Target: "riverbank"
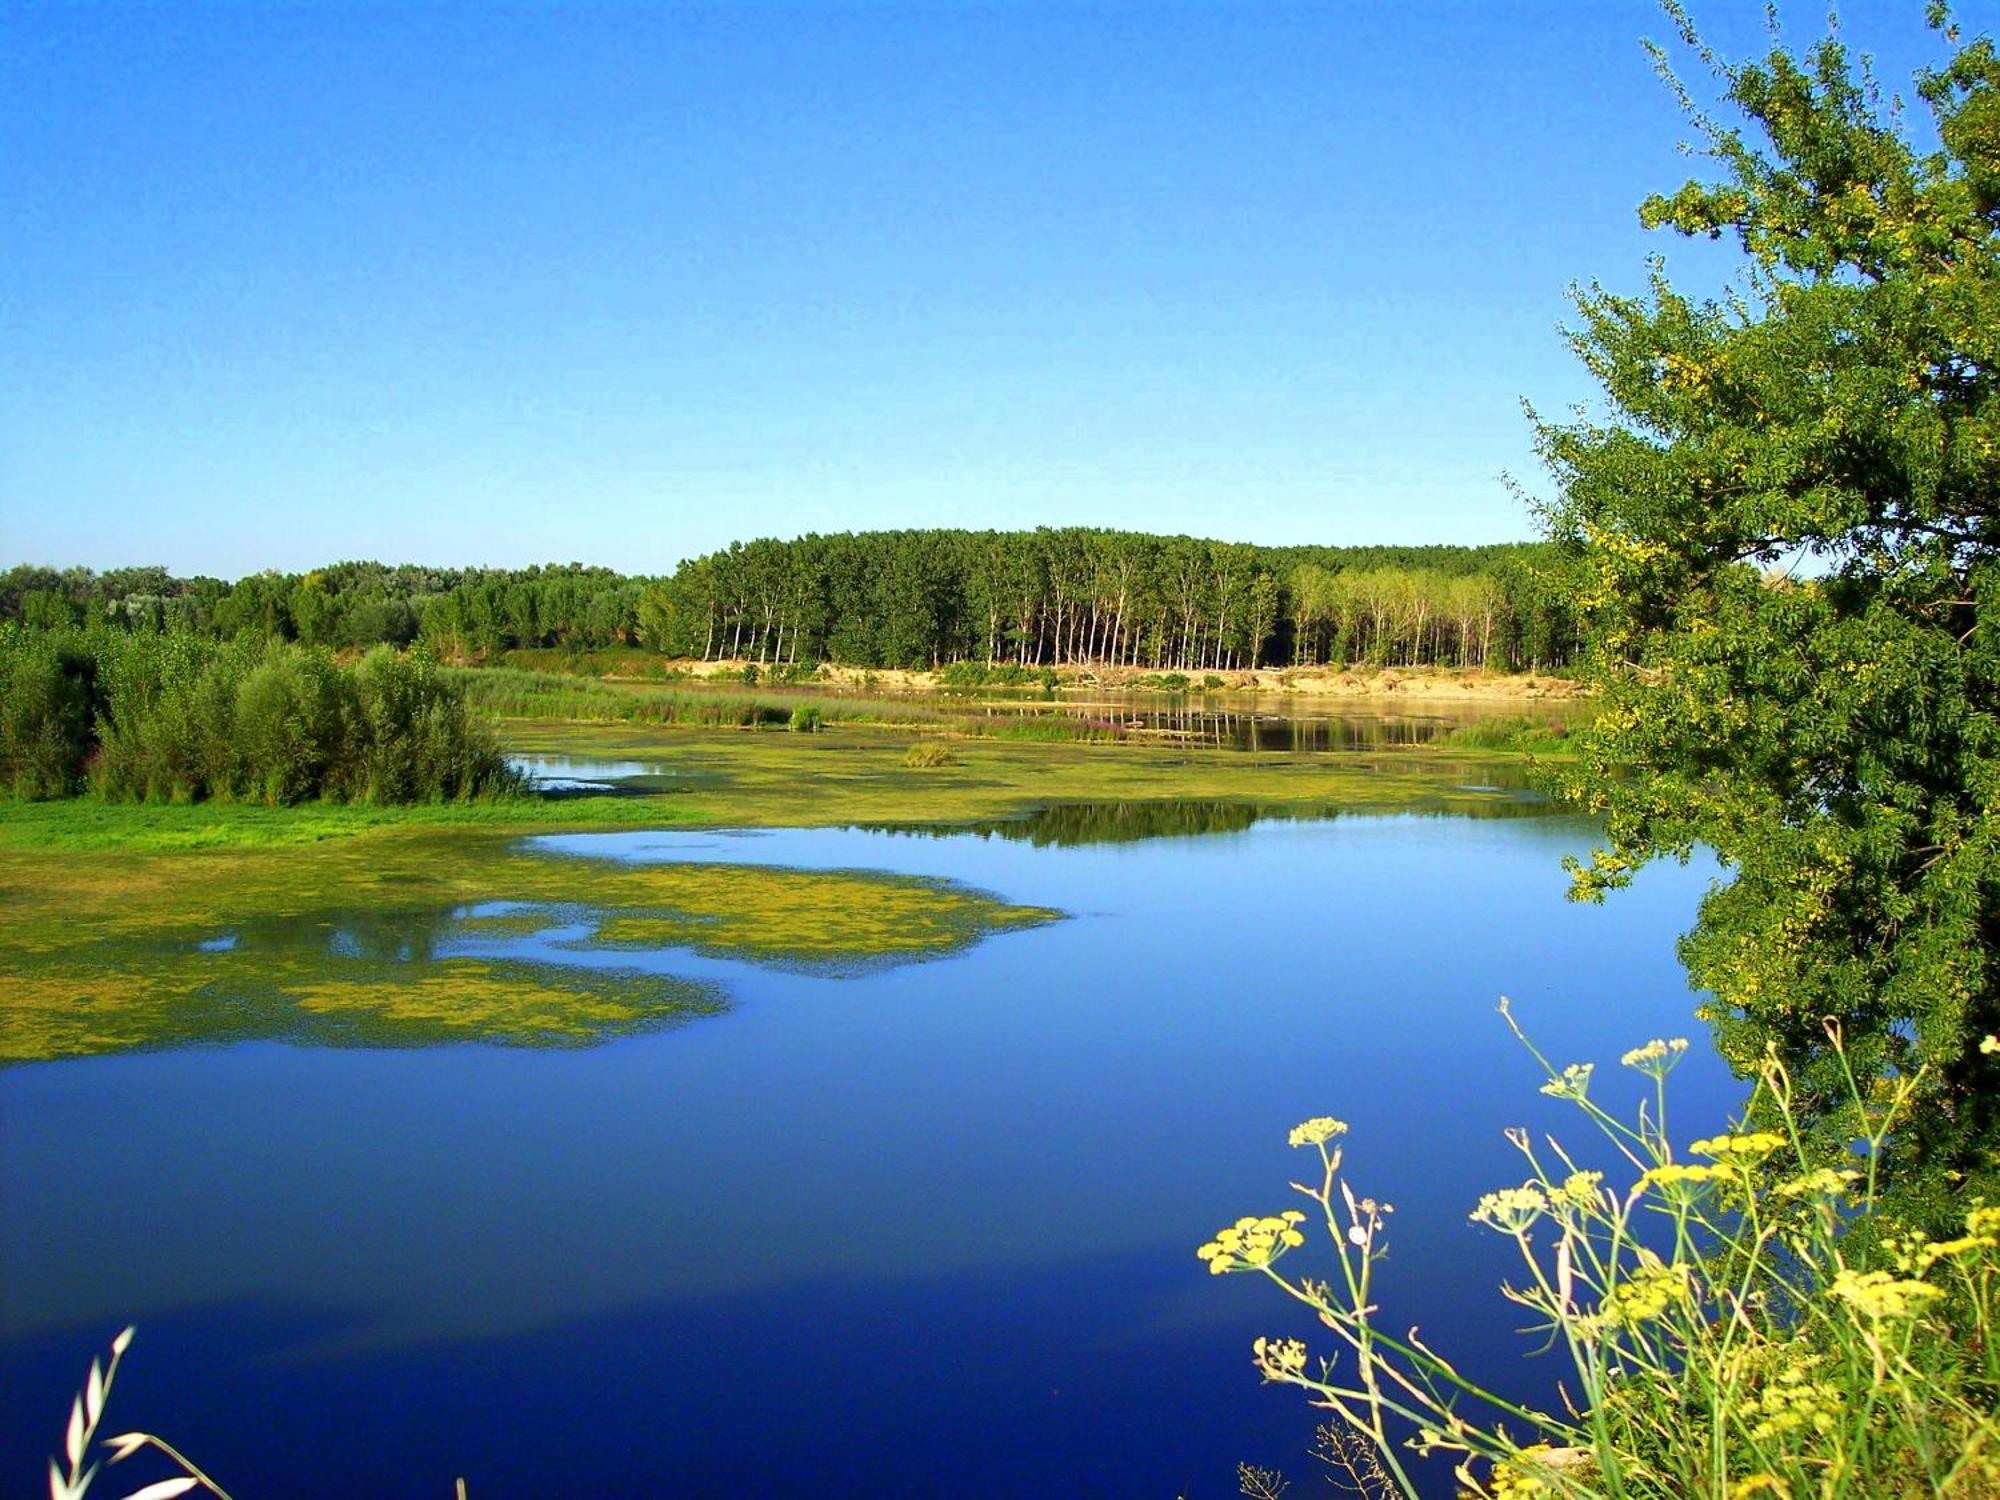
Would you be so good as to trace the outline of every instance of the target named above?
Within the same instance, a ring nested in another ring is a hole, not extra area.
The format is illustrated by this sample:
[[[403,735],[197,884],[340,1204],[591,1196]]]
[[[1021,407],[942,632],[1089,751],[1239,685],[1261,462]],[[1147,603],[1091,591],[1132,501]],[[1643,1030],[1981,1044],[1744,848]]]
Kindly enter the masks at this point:
[[[1180,694],[1197,697],[1254,696],[1270,712],[1280,712],[1285,700],[1358,700],[1387,703],[1422,701],[1458,705],[1559,703],[1584,697],[1584,685],[1572,677],[1545,672],[1505,673],[1430,667],[1319,666],[1169,673],[1158,670],[1085,663],[1046,669],[1026,667],[1027,681],[1037,686],[1052,678],[1052,690],[1067,697],[1105,692],[1160,693],[1162,682],[1177,681]],[[751,658],[673,659],[632,648],[573,654],[548,649],[507,651],[492,665],[618,682],[685,683],[720,688],[793,682],[847,694],[944,697],[958,690],[948,669],[926,671],[823,664],[809,670],[780,667]]]

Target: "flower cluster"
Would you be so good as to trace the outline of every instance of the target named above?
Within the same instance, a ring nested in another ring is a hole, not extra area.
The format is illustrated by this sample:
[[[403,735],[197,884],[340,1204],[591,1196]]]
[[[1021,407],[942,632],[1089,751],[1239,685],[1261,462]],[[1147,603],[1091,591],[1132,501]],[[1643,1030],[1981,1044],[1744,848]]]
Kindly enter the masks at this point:
[[[1862,1175],[1853,1168],[1840,1169],[1822,1167],[1779,1183],[1773,1189],[1780,1197],[1795,1198],[1823,1197],[1838,1198],[1849,1194]]]
[[[1844,1268],[1836,1273],[1831,1288],[1833,1295],[1849,1304],[1864,1316],[1874,1320],[1912,1317],[1926,1303],[1943,1295],[1940,1289],[1918,1280],[1898,1279],[1881,1270],[1858,1271]]]
[[[1643,1173],[1640,1180],[1644,1183],[1666,1187],[1678,1187],[1712,1181],[1719,1175],[1717,1167],[1700,1164],[1665,1163],[1649,1169]]]
[[[1289,1145],[1296,1148],[1312,1145],[1321,1145],[1346,1133],[1349,1127],[1340,1120],[1322,1116],[1306,1120],[1293,1128],[1288,1137]]]
[[[1772,1132],[1751,1132],[1740,1134],[1727,1134],[1692,1142],[1691,1149],[1696,1153],[1712,1157],[1722,1162],[1745,1165],[1761,1160],[1784,1145],[1784,1137]]]
[[[1287,1250],[1304,1244],[1304,1236],[1296,1226],[1304,1221],[1304,1214],[1296,1210],[1286,1210],[1282,1215],[1261,1217],[1247,1216],[1218,1231],[1215,1237],[1197,1250],[1197,1258],[1208,1263],[1211,1274],[1222,1274],[1236,1270],[1266,1269]]]
[[[1628,1328],[1636,1328],[1645,1323],[1656,1321],[1686,1292],[1689,1272],[1684,1264],[1667,1265],[1650,1251],[1640,1250],[1640,1262],[1604,1298],[1601,1309],[1606,1322]]]
[[[1678,1063],[1689,1047],[1689,1041],[1684,1038],[1665,1040],[1656,1038],[1639,1047],[1626,1052],[1621,1057],[1621,1064],[1660,1080]]]
[[[1552,1206],[1539,1184],[1529,1182],[1518,1187],[1501,1189],[1482,1196],[1470,1217],[1474,1222],[1483,1223],[1504,1233],[1519,1235]]]
[[[1599,1204],[1603,1174],[1597,1171],[1578,1170],[1569,1174],[1561,1185],[1560,1196],[1565,1203],[1577,1208],[1590,1208]]]
[[[1253,1360],[1267,1381],[1282,1381],[1295,1378],[1303,1374],[1307,1363],[1308,1351],[1304,1343],[1296,1339],[1259,1337],[1253,1344]]]
[[[1840,1419],[1843,1401],[1842,1389],[1834,1382],[1811,1379],[1815,1367],[1822,1361],[1816,1356],[1804,1356],[1785,1366],[1760,1390],[1744,1398],[1741,1410],[1753,1439],[1764,1443],[1794,1433],[1809,1431],[1823,1435],[1833,1432]]]
[[[1559,1075],[1551,1078],[1540,1086],[1540,1092],[1553,1097],[1574,1099],[1579,1102],[1584,1101],[1595,1065],[1588,1063],[1566,1065]]]

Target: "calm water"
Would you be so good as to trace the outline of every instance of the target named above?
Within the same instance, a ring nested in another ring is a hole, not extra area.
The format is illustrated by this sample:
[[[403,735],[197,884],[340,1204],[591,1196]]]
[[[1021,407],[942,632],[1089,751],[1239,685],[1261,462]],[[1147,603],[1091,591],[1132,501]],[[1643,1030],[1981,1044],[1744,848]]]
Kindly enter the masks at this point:
[[[1058,700],[1044,700],[1030,693],[985,695],[961,710],[996,720],[1058,720],[1079,723],[1135,742],[1268,753],[1367,751],[1417,747],[1436,741],[1457,726],[1484,721],[1529,721],[1562,726],[1576,719],[1578,704],[1548,697],[1496,702],[1417,703],[1397,710],[1380,701],[1321,706],[1280,693],[1245,698],[1147,692],[1109,692],[1080,696],[1073,691]]]
[[[141,1325],[111,1420],[173,1437],[245,1500],[258,1496],[440,1495],[462,1474],[474,1495],[1233,1495],[1237,1460],[1284,1466],[1312,1486],[1309,1411],[1250,1372],[1249,1340],[1298,1323],[1250,1277],[1209,1278],[1192,1251],[1220,1222],[1286,1206],[1287,1128],[1316,1112],[1349,1119],[1355,1184],[1395,1203],[1390,1311],[1475,1368],[1541,1381],[1549,1362],[1516,1367],[1515,1317],[1493,1292],[1508,1248],[1464,1219],[1477,1192],[1518,1178],[1503,1125],[1572,1126],[1492,1010],[1502,992],[1557,1060],[1601,1060],[1655,1034],[1700,1034],[1671,948],[1710,872],[1660,869],[1602,909],[1566,905],[1559,861],[1588,831],[1546,816],[1225,822],[1226,831],[1111,841],[867,831],[593,835],[545,841],[575,857],[749,862],[943,875],[1070,915],[942,961],[837,978],[661,953],[562,960],[643,964],[726,985],[728,1014],[583,1050],[323,1050],[254,1043],[12,1068],[0,1085],[0,1494],[34,1495],[88,1358],[128,1319]],[[1682,1129],[1717,1125],[1737,1092],[1700,1047],[1676,1077]]]

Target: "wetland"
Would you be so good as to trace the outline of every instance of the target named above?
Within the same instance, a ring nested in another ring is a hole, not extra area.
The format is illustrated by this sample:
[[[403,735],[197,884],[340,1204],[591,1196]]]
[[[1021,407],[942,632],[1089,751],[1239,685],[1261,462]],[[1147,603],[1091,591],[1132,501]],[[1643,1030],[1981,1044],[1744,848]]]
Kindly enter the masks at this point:
[[[817,735],[519,721],[501,727],[504,746],[557,793],[521,802],[400,808],[17,804],[0,807],[0,876],[11,911],[0,992],[0,1359],[11,1389],[49,1394],[0,1416],[0,1453],[45,1447],[77,1350],[130,1320],[142,1331],[119,1391],[126,1420],[170,1432],[241,1493],[386,1493],[554,1494],[598,1462],[642,1493],[1230,1494],[1236,1462],[1298,1463],[1307,1436],[1290,1401],[1257,1385],[1244,1355],[1244,1323],[1265,1317],[1253,1288],[1212,1284],[1191,1254],[1218,1209],[1265,1190],[1296,1118],[1338,1110],[1374,1189],[1398,1204],[1397,1311],[1451,1326],[1472,1363],[1510,1367],[1521,1347],[1489,1287],[1505,1269],[1463,1216],[1509,1169],[1503,1138],[1536,1074],[1492,1012],[1503,990],[1545,1046],[1600,1060],[1652,1035],[1690,1032],[1692,1002],[1671,950],[1711,872],[1665,868],[1608,908],[1567,904],[1561,855],[1587,848],[1592,829],[1535,794],[1521,758],[1359,722],[1310,751],[953,738],[948,765],[910,766],[914,729],[856,725]],[[1735,1096],[1721,1065],[1703,1057],[1679,1091],[1692,1120],[1720,1120]]]

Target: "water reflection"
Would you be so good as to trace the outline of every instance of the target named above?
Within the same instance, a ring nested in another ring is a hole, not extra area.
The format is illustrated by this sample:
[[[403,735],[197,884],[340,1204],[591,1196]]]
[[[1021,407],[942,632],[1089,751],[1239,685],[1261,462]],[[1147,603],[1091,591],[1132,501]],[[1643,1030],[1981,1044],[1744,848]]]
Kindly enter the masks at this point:
[[[655,861],[721,882],[732,865],[907,871],[1078,913],[927,964],[839,980],[769,967],[746,970],[729,1014],[698,1026],[574,1050],[210,1048],[13,1068],[0,1081],[0,1384],[38,1397],[0,1403],[0,1493],[31,1493],[84,1357],[129,1318],[142,1333],[119,1393],[128,1420],[171,1433],[238,1492],[301,1496],[447,1492],[454,1473],[487,1498],[572,1492],[583,1474],[630,1494],[1228,1495],[1238,1459],[1302,1469],[1311,1415],[1251,1374],[1248,1340],[1296,1330],[1256,1278],[1209,1278],[1191,1252],[1221,1222],[1283,1204],[1289,1126],[1322,1111],[1346,1118],[1356,1185],[1398,1204],[1383,1320],[1423,1329],[1475,1379],[1536,1380],[1497,1286],[1512,1248],[1465,1222],[1477,1193],[1520,1176],[1502,1126],[1578,1133],[1491,1011],[1502,990],[1552,1056],[1608,1063],[1635,1042],[1694,1030],[1672,945],[1712,870],[1663,866],[1606,908],[1566,904],[1559,858],[1591,833],[1574,819],[1353,818],[1253,822],[1224,836],[1059,845],[970,836],[918,840],[841,830],[548,840],[636,878]],[[1704,1135],[1719,1125],[1736,1089],[1700,1049],[1675,1076],[1678,1128]],[[354,931],[355,952],[454,954],[454,929],[389,921]],[[1604,1066],[1603,1104],[1626,1109],[1630,1075]]]
[[[514,754],[506,757],[509,767],[522,775],[533,790],[546,794],[597,794],[645,789],[637,783],[669,780],[674,774],[659,763],[622,759],[599,759],[539,754]]]
[[[999,700],[981,704],[971,711],[987,720],[1028,724],[1051,721],[1079,726],[1097,736],[1196,748],[1271,753],[1330,753],[1403,750],[1440,743],[1457,727],[1484,722],[1561,724],[1574,714],[1574,705],[1531,699],[1503,710],[1456,705],[1435,710],[1315,710],[1290,703],[1279,711],[1200,698],[1142,695],[1122,698],[1036,703]]]
[[[953,823],[887,823],[852,825],[865,830],[903,836],[945,839],[965,835],[1060,847],[1240,833],[1262,822],[1325,822],[1348,814],[1335,805],[1263,804],[1231,799],[1159,799],[1139,801],[1057,803],[1014,817]],[[1546,815],[1547,801],[1530,789],[1485,783],[1454,786],[1453,791],[1491,797],[1489,806],[1456,802],[1448,809],[1418,809],[1412,814],[1472,818],[1509,818]]]

